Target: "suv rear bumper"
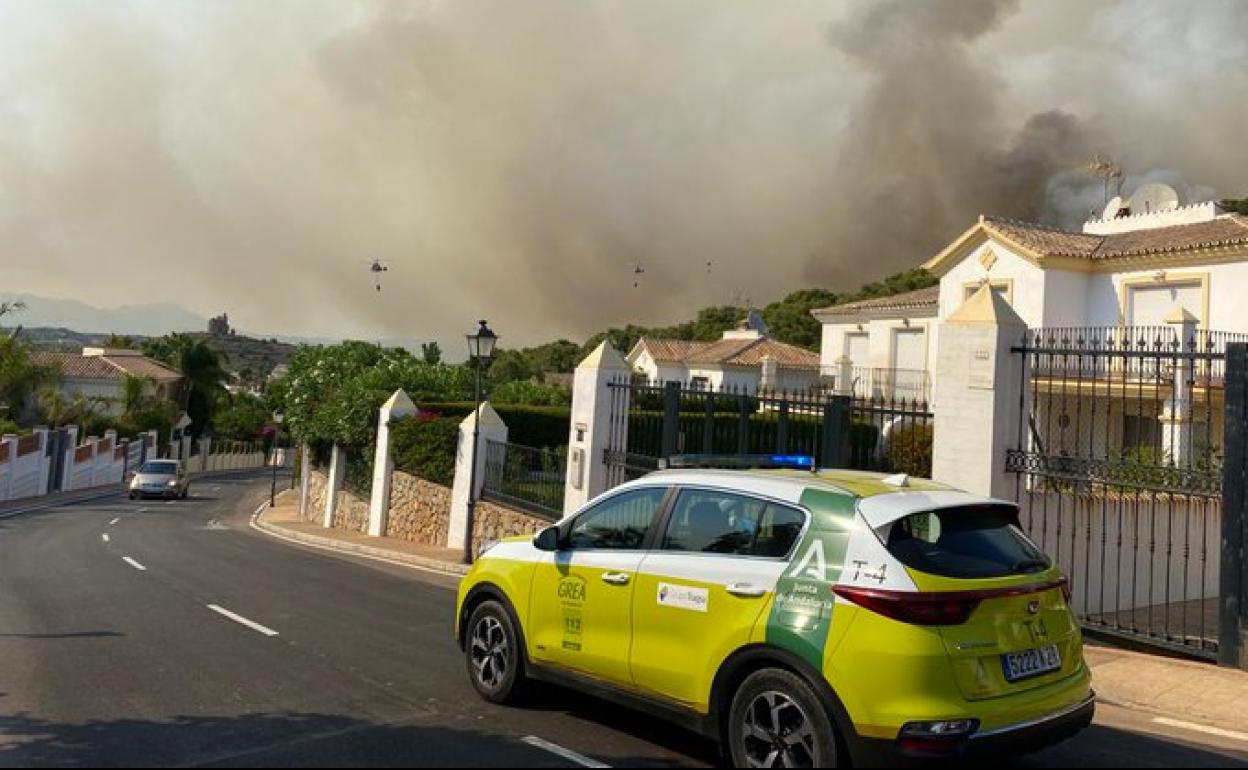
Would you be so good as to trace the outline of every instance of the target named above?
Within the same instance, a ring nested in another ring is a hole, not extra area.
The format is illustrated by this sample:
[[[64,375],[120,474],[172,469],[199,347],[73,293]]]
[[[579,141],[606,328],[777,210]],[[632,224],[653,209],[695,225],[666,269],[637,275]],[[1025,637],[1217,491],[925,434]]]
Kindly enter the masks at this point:
[[[1038,751],[1070,738],[1091,724],[1095,711],[1095,693],[1073,706],[1038,719],[972,735],[966,738],[943,741],[929,741],[930,748],[925,750],[916,747],[904,746],[897,740],[883,739],[860,739],[854,755],[856,764],[902,766],[922,765],[930,762],[966,758],[990,758],[1002,756],[1017,756]]]

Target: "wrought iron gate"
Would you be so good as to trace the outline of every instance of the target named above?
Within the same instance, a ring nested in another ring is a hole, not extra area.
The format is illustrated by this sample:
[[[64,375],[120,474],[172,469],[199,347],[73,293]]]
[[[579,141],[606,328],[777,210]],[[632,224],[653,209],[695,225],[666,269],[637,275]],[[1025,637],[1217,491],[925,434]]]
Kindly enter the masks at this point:
[[[743,388],[710,390],[673,382],[651,384],[622,378],[610,384],[609,447],[605,452],[610,487],[658,469],[660,459],[680,454],[798,454],[815,456],[818,467],[839,467],[909,473],[920,477],[931,475],[932,415],[925,402],[900,398],[856,398],[813,390],[794,392],[772,391],[758,392]]]
[[[1177,327],[1113,328],[1031,330],[1016,351],[1024,368],[1017,447],[1007,453],[1007,468],[1015,474],[1023,527],[1060,565],[1072,581],[1072,602],[1085,627],[1152,645],[1211,659],[1218,653],[1218,595],[1222,506],[1226,345],[1237,337]]]

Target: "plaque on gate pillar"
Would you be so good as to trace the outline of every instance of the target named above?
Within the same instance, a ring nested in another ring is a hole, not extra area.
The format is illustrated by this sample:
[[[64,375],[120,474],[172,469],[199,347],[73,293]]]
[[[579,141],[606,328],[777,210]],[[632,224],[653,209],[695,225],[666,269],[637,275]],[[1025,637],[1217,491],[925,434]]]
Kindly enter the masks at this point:
[[[995,386],[995,355],[993,350],[989,348],[974,348],[970,354],[970,369],[968,381],[968,387],[975,389],[981,389],[992,390]]]

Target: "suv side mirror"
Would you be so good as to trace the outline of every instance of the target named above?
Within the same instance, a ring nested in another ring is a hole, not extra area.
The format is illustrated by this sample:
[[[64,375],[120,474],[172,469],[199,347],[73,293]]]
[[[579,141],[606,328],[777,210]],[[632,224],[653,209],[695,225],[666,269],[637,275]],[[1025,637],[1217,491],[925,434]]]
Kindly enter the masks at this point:
[[[558,527],[548,527],[536,535],[533,541],[534,547],[540,551],[551,552],[559,551],[560,539],[560,535]]]

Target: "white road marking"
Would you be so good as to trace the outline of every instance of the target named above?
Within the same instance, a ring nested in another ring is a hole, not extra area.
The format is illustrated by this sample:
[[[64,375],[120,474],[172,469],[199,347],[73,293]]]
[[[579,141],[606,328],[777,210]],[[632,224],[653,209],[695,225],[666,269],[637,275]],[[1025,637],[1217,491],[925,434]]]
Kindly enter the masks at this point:
[[[146,507],[140,507],[139,509],[138,507],[138,512],[147,512],[149,509]]]
[[[527,736],[521,740],[529,745],[556,755],[584,767],[591,768],[610,768],[611,766],[578,753],[535,736]]]
[[[208,604],[208,608],[236,622],[252,629],[267,636],[277,636],[278,632],[214,604]]]
[[[101,535],[103,542],[107,542],[106,543],[110,541],[110,537],[108,533],[102,533]]]
[[[140,571],[146,571],[146,567],[141,564],[129,556],[126,556],[122,559],[131,566]]]
[[[110,527],[111,526],[115,525],[119,520],[119,516],[118,518],[113,518],[109,523]]]
[[[1152,721],[1157,724],[1193,731],[1244,742],[1248,742],[1248,733],[1240,732],[1178,720],[1171,719],[1166,717],[1155,717]]]

